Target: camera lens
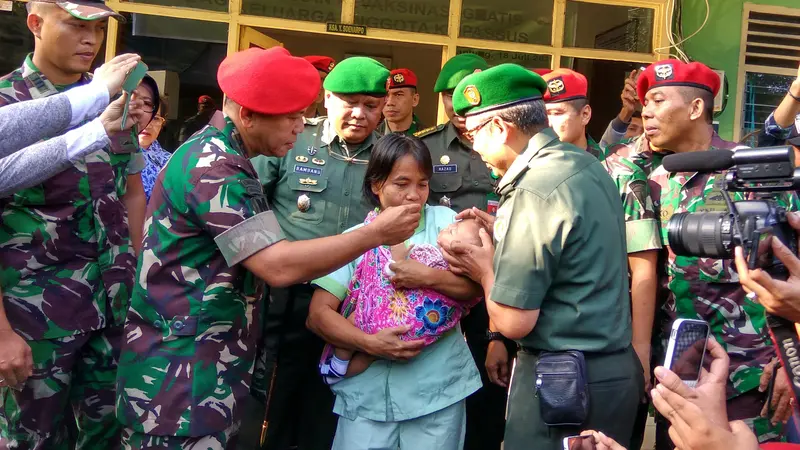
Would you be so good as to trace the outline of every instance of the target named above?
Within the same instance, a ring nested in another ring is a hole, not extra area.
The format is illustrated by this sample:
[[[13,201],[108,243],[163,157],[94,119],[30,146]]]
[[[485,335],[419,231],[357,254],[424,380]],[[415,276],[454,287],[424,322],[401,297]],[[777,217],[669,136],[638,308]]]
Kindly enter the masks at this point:
[[[683,256],[694,256],[725,259],[733,257],[732,234],[731,220],[727,212],[709,212],[707,213],[679,213],[672,216],[667,225],[668,242],[674,253]]]

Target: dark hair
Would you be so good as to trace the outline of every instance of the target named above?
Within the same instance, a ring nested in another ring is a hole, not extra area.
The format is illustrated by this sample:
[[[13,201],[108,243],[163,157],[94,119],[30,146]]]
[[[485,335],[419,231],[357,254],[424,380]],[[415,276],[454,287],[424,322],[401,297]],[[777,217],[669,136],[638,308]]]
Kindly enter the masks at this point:
[[[584,97],[585,98],[580,98],[572,100],[570,100],[566,102],[565,103],[569,104],[576,112],[580,112],[585,106],[589,105],[588,99]]]
[[[516,104],[490,113],[499,117],[505,121],[510,123],[517,127],[523,133],[529,136],[533,136],[548,126],[549,121],[545,105],[543,100],[539,99]]]
[[[704,102],[704,118],[709,125],[713,122],[714,112],[714,95],[709,91],[704,89],[693,87],[683,86],[685,87],[681,87],[680,92],[685,102],[689,103],[698,98]]]
[[[632,115],[632,118],[635,118],[642,119],[641,111],[637,110],[635,110]]]
[[[415,137],[397,133],[391,133],[379,139],[372,150],[363,183],[363,195],[372,206],[380,208],[380,201],[377,195],[372,192],[372,185],[386,182],[398,160],[408,155],[412,156],[419,165],[420,169],[429,179],[433,172],[430,153],[426,145],[419,139]]]

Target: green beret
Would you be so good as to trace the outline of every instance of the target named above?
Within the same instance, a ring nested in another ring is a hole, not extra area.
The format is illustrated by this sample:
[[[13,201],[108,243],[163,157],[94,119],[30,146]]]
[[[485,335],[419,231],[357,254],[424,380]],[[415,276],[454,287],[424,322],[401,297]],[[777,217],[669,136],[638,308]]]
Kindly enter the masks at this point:
[[[333,68],[325,79],[323,85],[324,89],[339,94],[365,94],[377,96],[387,96],[387,81],[390,75],[390,71],[378,61],[367,57],[351,57],[342,61]]]
[[[468,76],[458,83],[453,93],[453,105],[455,113],[462,116],[467,116],[505,107],[525,101],[540,99],[547,88],[546,83],[541,76],[518,65],[507,63]]]
[[[438,93],[454,89],[463,78],[475,72],[475,70],[485,70],[489,68],[488,64],[483,58],[478,55],[470,53],[463,53],[452,58],[445,63],[435,83],[434,92]]]

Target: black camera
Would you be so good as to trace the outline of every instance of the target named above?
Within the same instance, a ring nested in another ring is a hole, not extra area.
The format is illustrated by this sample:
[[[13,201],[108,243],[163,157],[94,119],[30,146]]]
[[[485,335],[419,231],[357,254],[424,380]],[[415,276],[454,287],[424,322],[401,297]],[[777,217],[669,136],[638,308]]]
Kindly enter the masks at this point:
[[[679,213],[672,216],[667,225],[669,245],[676,255],[726,259],[733,259],[735,246],[742,246],[750,269],[761,268],[777,275],[785,272],[783,265],[772,253],[771,239],[778,239],[797,254],[797,235],[788,222],[785,208],[776,201],[777,192],[797,190],[800,185],[800,170],[794,168],[794,152],[790,146],[752,149],[742,149],[734,152],[720,150],[665,156],[664,165],[669,172],[708,172],[728,169],[721,194],[727,207],[727,212]],[[728,192],[747,192],[752,199],[733,202]]]

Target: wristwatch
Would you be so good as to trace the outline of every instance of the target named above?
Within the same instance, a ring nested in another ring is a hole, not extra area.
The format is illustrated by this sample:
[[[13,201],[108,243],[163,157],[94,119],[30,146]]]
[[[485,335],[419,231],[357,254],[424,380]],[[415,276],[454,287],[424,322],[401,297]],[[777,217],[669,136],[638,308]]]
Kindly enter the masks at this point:
[[[501,333],[497,332],[492,332],[491,330],[487,329],[485,335],[486,340],[489,341],[493,341],[497,340],[501,341],[505,339],[503,335]]]

